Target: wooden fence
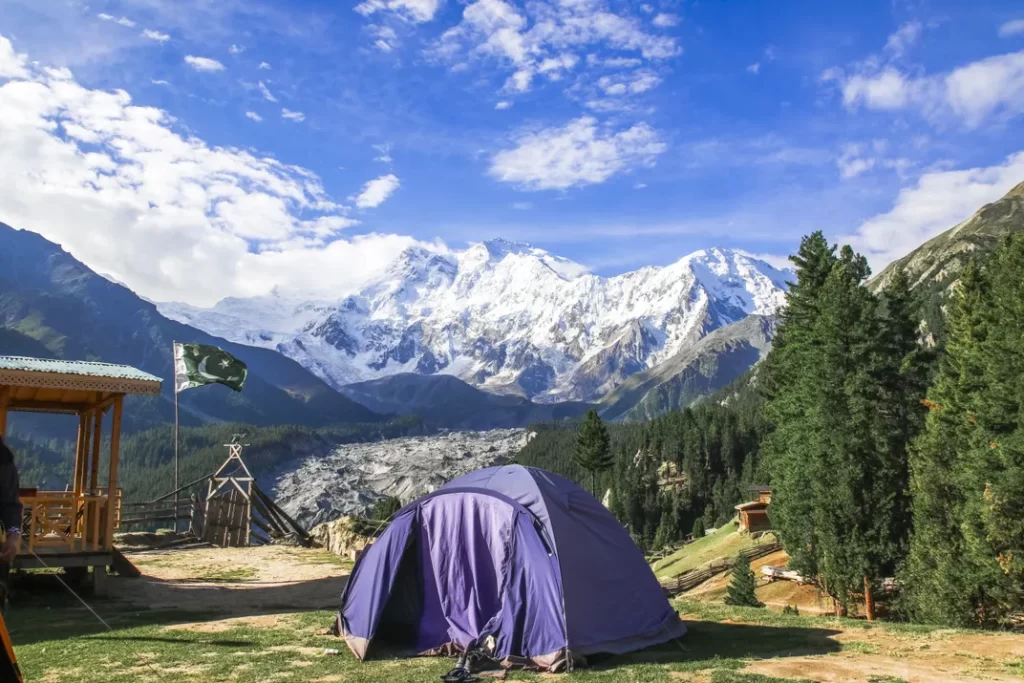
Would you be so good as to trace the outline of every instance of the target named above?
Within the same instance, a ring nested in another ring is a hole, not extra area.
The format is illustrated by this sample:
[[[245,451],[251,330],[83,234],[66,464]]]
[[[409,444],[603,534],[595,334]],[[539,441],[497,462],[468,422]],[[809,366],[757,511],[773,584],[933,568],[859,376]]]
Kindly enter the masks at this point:
[[[715,576],[731,570],[736,565],[736,559],[730,558],[714,562],[708,565],[688,571],[674,578],[661,581],[662,587],[668,595],[673,595],[691,590]],[[740,551],[739,556],[743,556],[752,561],[778,551],[782,549],[782,544],[777,543],[762,544]]]

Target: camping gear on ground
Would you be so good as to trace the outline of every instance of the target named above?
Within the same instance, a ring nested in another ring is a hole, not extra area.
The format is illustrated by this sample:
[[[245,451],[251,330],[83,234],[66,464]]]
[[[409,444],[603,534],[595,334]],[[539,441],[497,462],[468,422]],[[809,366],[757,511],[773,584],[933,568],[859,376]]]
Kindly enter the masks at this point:
[[[625,528],[588,492],[564,478],[539,469],[514,465],[484,469],[462,476],[399,510],[386,531],[359,558],[344,592],[335,630],[360,660],[377,646],[412,654],[450,654],[483,649],[507,666],[521,666],[552,671],[570,670],[588,655],[624,653],[671,641],[687,632]]]

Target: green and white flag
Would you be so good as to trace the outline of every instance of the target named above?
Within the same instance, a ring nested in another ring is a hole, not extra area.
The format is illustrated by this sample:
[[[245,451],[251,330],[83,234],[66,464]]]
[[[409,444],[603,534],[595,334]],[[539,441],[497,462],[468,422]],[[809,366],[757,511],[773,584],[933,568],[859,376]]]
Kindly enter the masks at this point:
[[[217,346],[188,343],[175,343],[174,348],[175,372],[175,391],[180,392],[188,389],[215,383],[223,384],[236,391],[241,391],[247,376],[247,365]]]

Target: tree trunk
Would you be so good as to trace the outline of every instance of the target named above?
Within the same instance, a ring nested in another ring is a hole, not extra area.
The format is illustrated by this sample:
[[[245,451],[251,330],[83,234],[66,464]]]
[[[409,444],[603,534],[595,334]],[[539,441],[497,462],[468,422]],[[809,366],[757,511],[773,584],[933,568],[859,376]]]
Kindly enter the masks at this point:
[[[592,485],[593,495],[600,500],[600,498],[598,495],[596,487],[596,470],[592,470]]]
[[[869,578],[865,575],[864,580],[864,586],[865,608],[866,617],[868,621],[873,621],[875,618],[874,603],[871,585]]]

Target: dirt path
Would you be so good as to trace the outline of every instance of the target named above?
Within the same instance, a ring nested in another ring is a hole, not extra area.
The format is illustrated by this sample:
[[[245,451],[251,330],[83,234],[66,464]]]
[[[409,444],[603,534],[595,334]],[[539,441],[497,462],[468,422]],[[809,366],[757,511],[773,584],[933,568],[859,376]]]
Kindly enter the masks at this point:
[[[323,551],[279,546],[262,546],[246,548],[209,548],[168,550],[130,553],[128,557],[144,574],[139,578],[111,578],[111,594],[119,599],[156,609],[170,609],[222,614],[227,617],[265,612],[291,612],[335,608],[339,603],[351,564]]]

